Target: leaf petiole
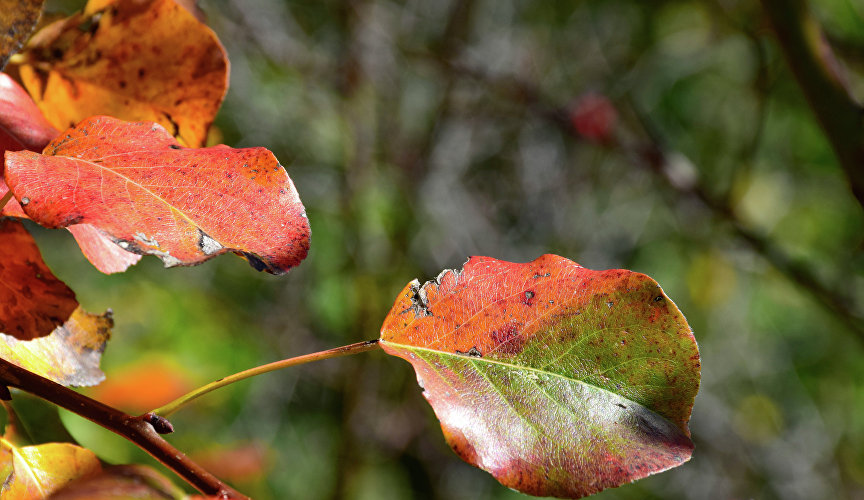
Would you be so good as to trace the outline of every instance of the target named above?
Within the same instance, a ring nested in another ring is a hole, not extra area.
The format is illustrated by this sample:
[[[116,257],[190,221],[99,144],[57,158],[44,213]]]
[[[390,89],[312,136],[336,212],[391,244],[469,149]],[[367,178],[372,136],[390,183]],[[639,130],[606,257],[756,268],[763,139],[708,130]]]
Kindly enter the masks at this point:
[[[285,359],[248,369],[222,378],[198,388],[163,406],[150,412],[159,416],[168,416],[197,398],[217,389],[254,376],[289,367],[322,360],[350,355],[368,351],[379,348],[379,340],[375,339],[347,345],[318,352]]]
[[[11,199],[13,195],[11,189],[7,189],[7,191],[5,195],[1,198],[0,199],[0,212],[4,208]]]

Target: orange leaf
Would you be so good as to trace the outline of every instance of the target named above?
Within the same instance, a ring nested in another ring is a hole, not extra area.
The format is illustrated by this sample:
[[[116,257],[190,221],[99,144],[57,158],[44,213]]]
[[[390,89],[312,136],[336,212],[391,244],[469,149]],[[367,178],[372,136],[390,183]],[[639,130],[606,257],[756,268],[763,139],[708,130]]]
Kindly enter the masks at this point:
[[[262,477],[269,466],[268,450],[261,445],[255,444],[244,444],[239,446],[229,447],[219,447],[195,453],[192,457],[195,462],[216,476],[226,481],[235,482],[244,482],[253,481]]]
[[[4,67],[10,56],[17,52],[27,39],[34,28],[40,16],[44,0],[0,0],[0,70]]]
[[[94,385],[104,380],[104,375],[99,368],[100,358],[110,334],[113,323],[110,312],[103,315],[89,314],[79,307],[63,325],[57,328],[48,336],[28,341],[20,341],[8,335],[0,334],[0,357],[23,368],[63,385],[72,386],[85,386]]]
[[[410,362],[452,448],[464,460],[491,473],[504,485],[532,495],[578,498],[679,465],[690,458],[693,448],[687,423],[699,384],[700,357],[692,332],[679,310],[650,277],[624,270],[591,271],[559,256],[545,255],[529,263],[517,264],[484,257],[472,257],[461,271],[445,271],[433,282],[409,284],[400,295],[381,328],[381,348]]]
[[[130,366],[126,366],[111,373],[109,378],[103,383],[89,390],[88,394],[93,398],[101,402],[117,408],[121,408],[131,413],[142,413],[148,410],[165,404],[187,393],[195,387],[188,376],[176,366],[162,360],[151,360],[139,361]]]
[[[204,145],[207,130],[220,106],[228,85],[228,61],[224,50],[214,33],[188,11],[171,0],[138,1],[134,0],[91,0],[82,13],[45,27],[32,38],[25,53],[27,60],[19,68],[22,81],[50,122],[62,130],[92,115],[111,115],[122,119],[155,121],[181,139],[185,145],[195,147]]]
[[[43,261],[36,243],[20,222],[5,218],[0,220],[0,332],[21,340],[29,340],[47,335],[67,320],[78,305],[74,292],[54,276]]]
[[[127,251],[160,256],[166,266],[195,264],[229,251],[244,255],[256,269],[280,275],[306,258],[309,242],[309,227],[303,206],[291,180],[271,152],[263,148],[233,149],[225,146],[197,149],[182,148],[161,126],[147,122],[131,123],[107,117],[94,117],[65,132],[48,146],[42,155],[25,151],[9,153],[6,163],[6,181],[30,218],[47,227],[64,227],[81,223],[93,225]]]
[[[3,446],[11,451],[13,471],[5,480],[0,491],[2,498],[21,500],[42,500],[77,479],[96,474],[101,470],[101,465],[94,452],[69,443],[50,443],[33,446],[16,447],[4,441]]]

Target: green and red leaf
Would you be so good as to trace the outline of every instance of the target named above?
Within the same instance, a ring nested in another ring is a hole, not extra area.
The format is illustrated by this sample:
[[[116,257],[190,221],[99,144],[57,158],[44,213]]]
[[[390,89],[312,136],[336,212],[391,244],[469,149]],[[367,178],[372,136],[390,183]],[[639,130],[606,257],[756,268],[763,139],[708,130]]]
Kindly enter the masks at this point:
[[[305,258],[309,244],[309,227],[304,208],[290,178],[271,152],[263,148],[234,149],[223,146],[198,149],[184,148],[161,126],[149,122],[130,123],[108,117],[93,117],[64,132],[40,154],[25,151],[8,153],[6,163],[6,181],[28,216],[38,223],[51,228],[90,224],[125,250],[135,253],[158,255],[167,266],[196,264],[225,252],[234,252],[245,256],[256,269],[282,274]]]
[[[504,485],[532,495],[578,498],[677,466],[691,458],[693,446],[689,438],[688,422],[699,383],[700,361],[696,342],[682,314],[654,280],[644,275],[623,270],[592,271],[558,256],[545,255],[530,263],[516,264],[483,257],[472,257],[461,271],[444,271],[434,282],[412,282],[403,290],[384,323],[380,338],[383,350],[410,362],[452,448],[466,461],[491,473]]]

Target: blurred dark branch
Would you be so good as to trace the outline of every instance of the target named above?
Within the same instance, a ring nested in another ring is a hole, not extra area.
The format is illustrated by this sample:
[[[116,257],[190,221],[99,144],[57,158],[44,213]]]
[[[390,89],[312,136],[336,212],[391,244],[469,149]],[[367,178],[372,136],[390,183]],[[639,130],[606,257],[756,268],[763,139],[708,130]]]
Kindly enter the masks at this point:
[[[696,175],[691,179],[677,175],[670,165],[665,144],[653,124],[631,99],[626,100],[637,119],[644,141],[629,144],[621,141],[614,145],[632,158],[636,164],[651,171],[668,187],[680,194],[697,199],[719,219],[727,223],[737,238],[774,267],[825,310],[833,315],[842,323],[860,340],[864,343],[864,321],[853,307],[854,300],[840,291],[834,286],[828,286],[812,271],[809,265],[793,259],[776,243],[750,228],[741,220],[725,197],[717,197]],[[414,54],[415,57],[422,57],[439,65],[442,70],[476,80],[502,97],[522,103],[527,109],[553,123],[570,137],[579,138],[569,118],[569,110],[552,104],[538,88],[525,81],[514,78],[491,75],[481,70],[438,58],[428,54]]]
[[[849,94],[841,66],[834,55],[820,26],[809,10],[805,0],[761,0],[765,14],[770,21],[787,62],[823,129],[851,185],[853,193],[864,208],[864,109]]]

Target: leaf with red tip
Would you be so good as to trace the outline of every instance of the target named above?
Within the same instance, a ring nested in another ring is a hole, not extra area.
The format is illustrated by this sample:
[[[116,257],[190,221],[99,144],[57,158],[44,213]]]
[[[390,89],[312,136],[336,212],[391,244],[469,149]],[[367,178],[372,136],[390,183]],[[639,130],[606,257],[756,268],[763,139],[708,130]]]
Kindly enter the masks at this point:
[[[52,274],[44,262],[34,240],[21,223],[12,219],[2,218],[0,222],[0,332],[21,340],[28,340],[48,335],[58,326],[63,324],[78,306],[74,292]]]
[[[446,271],[421,287],[416,280],[404,288],[384,323],[380,337],[382,349],[411,363],[426,397],[440,421],[448,443],[464,460],[491,473],[504,485],[532,495],[578,498],[680,465],[690,458],[693,447],[687,425],[699,383],[700,359],[692,332],[679,310],[650,277],[624,270],[592,271],[559,256],[545,255],[530,263],[516,264],[483,257],[470,258],[461,272]]]
[[[40,154],[22,151],[7,154],[6,181],[30,218],[47,227],[63,227],[79,224],[91,224],[127,251],[159,256],[167,266],[196,264],[228,251],[243,254],[256,269],[282,275],[306,257],[309,243],[309,227],[304,208],[290,178],[271,152],[263,148],[234,149],[224,146],[196,149],[182,148],[163,127],[149,122],[130,123],[108,117],[92,117],[63,133]]]
[[[40,151],[59,133],[44,117],[26,91],[22,88],[10,77],[4,73],[0,73],[0,160],[4,159],[6,151],[16,151],[27,149],[34,151]],[[24,216],[23,212],[17,201],[10,200],[5,206],[0,208],[0,214],[12,216]],[[0,197],[6,194],[8,190],[0,175]]]
[[[76,224],[67,228],[74,236],[84,256],[101,272],[108,274],[123,272],[136,263],[141,259],[141,255],[132,253],[122,249],[97,228],[89,224]]]
[[[37,32],[29,42],[19,69],[22,81],[50,122],[62,130],[92,115],[109,115],[128,120],[156,121],[188,146],[197,147],[204,145],[208,128],[220,106],[228,86],[228,61],[225,51],[213,31],[196,19],[193,14],[171,0],[90,0],[82,13],[49,25]]]
[[[5,73],[0,73],[0,145],[3,151],[27,149],[34,151],[40,151],[60,132],[48,122],[26,91]]]

